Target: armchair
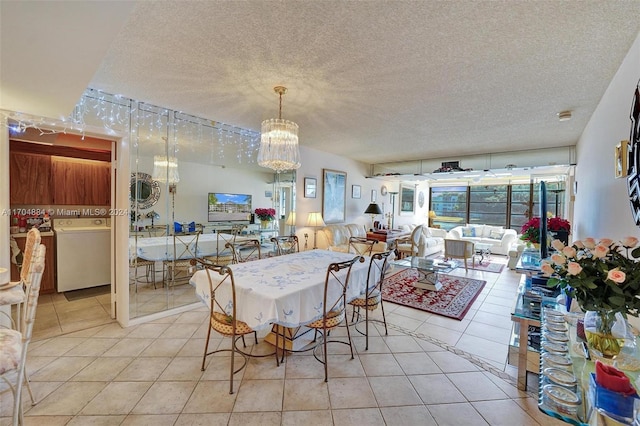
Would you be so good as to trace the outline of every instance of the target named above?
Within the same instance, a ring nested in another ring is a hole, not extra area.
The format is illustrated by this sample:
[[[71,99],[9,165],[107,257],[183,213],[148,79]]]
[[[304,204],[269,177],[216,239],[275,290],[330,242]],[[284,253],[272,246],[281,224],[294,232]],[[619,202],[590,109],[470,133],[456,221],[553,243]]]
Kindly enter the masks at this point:
[[[464,260],[465,271],[468,271],[467,260],[470,259],[472,260],[472,267],[475,267],[474,252],[474,243],[470,241],[450,239],[444,239],[445,249],[444,256],[446,259],[453,258],[459,258]]]

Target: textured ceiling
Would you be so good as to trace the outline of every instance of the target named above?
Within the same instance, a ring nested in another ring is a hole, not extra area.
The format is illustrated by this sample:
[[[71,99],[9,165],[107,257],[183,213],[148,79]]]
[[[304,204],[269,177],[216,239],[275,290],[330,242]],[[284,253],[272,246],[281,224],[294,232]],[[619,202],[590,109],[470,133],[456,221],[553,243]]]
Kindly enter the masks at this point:
[[[300,124],[300,144],[370,163],[523,150],[532,148],[574,145],[640,30],[640,1],[277,1],[170,1],[137,3],[87,86],[202,117],[259,131],[262,119],[277,117],[278,99],[272,87],[283,84],[290,89],[283,101],[283,116]],[[557,111],[573,110],[572,121],[558,122]]]

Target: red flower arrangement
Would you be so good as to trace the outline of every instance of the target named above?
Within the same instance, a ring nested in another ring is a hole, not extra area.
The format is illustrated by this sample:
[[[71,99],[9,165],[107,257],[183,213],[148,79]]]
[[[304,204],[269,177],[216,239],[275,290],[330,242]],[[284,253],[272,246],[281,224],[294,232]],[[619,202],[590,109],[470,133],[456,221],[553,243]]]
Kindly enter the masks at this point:
[[[271,208],[255,208],[255,213],[261,221],[271,221],[275,219],[276,212],[275,209]]]
[[[524,241],[528,241],[532,243],[540,243],[540,217],[533,217],[522,226],[520,239]],[[568,220],[557,217],[547,218],[547,230],[555,232],[560,231],[565,231],[570,232],[570,224]]]

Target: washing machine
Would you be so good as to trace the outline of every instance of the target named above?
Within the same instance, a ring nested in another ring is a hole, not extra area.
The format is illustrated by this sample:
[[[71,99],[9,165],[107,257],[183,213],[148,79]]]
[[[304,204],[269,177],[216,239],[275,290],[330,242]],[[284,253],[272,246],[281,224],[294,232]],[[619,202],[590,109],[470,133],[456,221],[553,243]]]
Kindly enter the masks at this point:
[[[57,291],[62,292],[111,284],[111,269],[110,218],[68,218],[66,219],[53,219],[53,230],[55,235],[56,245]]]

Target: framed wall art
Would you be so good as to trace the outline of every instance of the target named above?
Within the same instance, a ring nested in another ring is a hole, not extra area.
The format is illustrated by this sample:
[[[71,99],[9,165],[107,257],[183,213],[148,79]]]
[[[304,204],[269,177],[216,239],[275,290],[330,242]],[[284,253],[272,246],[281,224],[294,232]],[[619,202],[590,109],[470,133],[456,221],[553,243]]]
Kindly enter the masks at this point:
[[[361,197],[361,186],[359,185],[352,185],[352,198],[356,199],[360,199]]]
[[[314,178],[309,178],[305,177],[304,180],[304,197],[307,198],[316,198],[317,184],[317,180]]]
[[[400,189],[400,215],[413,215],[415,211],[415,188],[413,185],[409,185],[401,184]]]
[[[628,140],[624,140],[616,145],[615,150],[615,177],[618,178],[627,177],[628,153]]]
[[[322,213],[325,223],[339,223],[345,221],[346,213],[346,173],[339,171],[327,169],[323,169],[323,208]]]

